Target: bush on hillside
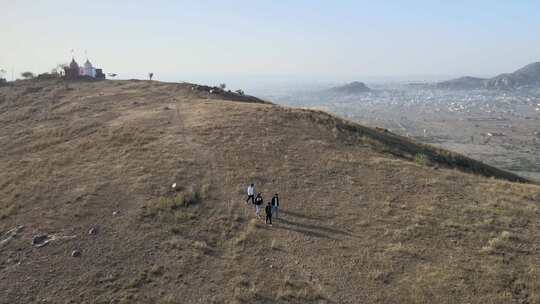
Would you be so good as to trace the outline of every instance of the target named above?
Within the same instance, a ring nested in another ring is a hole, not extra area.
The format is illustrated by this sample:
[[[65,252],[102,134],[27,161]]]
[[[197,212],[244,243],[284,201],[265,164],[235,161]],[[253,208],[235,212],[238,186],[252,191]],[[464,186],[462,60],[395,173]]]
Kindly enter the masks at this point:
[[[21,77],[23,77],[25,79],[31,79],[35,77],[33,73],[29,71],[27,71],[22,73],[21,72]]]
[[[429,163],[429,158],[426,154],[422,153],[417,153],[419,154],[416,154],[414,159],[417,164],[422,165],[428,165]]]
[[[152,218],[164,223],[168,223],[172,224],[184,222],[192,219],[196,217],[195,212],[189,208],[202,202],[202,196],[200,192],[196,190],[191,189],[184,191],[177,192],[172,196],[162,196],[156,201],[152,201],[146,204],[142,208],[142,212],[141,214],[142,218]]]
[[[42,73],[37,76],[37,79],[42,80],[47,80],[54,79],[58,78],[58,74],[46,73]]]

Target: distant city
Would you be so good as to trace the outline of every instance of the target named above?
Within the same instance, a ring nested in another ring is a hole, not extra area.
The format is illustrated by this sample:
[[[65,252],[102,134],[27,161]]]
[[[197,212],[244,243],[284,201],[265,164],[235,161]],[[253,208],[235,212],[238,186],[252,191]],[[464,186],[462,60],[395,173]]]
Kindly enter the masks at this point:
[[[336,93],[332,84],[320,85],[316,88],[298,90],[293,88],[284,89],[278,94],[260,96],[283,105],[325,110],[359,123],[374,127],[388,128],[391,132],[416,139],[422,142],[432,144],[453,150],[495,166],[509,170],[529,178],[540,180],[540,88],[529,88],[525,90],[496,90],[484,89],[462,90],[444,89],[434,86],[418,85],[414,83],[368,83],[370,90],[359,93]]]

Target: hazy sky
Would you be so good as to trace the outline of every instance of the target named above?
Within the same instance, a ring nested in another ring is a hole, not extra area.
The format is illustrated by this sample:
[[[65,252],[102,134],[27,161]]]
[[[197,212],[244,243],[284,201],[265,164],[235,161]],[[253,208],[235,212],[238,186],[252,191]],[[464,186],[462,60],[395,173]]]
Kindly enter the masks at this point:
[[[0,68],[19,73],[25,70],[40,72],[48,71],[57,64],[71,60],[70,50],[74,48],[76,60],[84,61],[86,49],[90,60],[96,65],[124,77],[145,77],[150,70],[161,80],[190,80],[206,77],[271,77],[284,76],[328,80],[382,76],[441,75],[490,75],[513,70],[534,61],[540,61],[540,1],[511,0],[383,1],[320,1],[314,0],[232,1],[148,1],[94,0],[90,1],[0,0]]]

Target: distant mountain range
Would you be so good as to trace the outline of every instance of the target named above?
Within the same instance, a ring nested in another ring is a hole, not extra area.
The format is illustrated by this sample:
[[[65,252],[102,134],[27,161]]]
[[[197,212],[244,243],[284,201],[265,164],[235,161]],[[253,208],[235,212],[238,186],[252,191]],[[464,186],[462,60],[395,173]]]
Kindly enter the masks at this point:
[[[437,88],[463,90],[482,89],[511,90],[523,88],[540,88],[540,62],[534,62],[512,73],[501,74],[495,77],[487,79],[474,77],[468,77],[468,76],[441,82],[435,84]]]
[[[330,93],[352,95],[362,93],[369,92],[372,90],[362,82],[355,81],[344,85],[332,88],[329,91]]]

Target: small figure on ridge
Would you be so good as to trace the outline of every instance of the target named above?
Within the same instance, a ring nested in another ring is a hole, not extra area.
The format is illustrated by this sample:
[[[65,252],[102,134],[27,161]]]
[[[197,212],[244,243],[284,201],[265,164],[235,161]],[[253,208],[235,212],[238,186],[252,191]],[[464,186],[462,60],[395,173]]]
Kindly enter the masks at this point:
[[[262,193],[258,193],[255,199],[255,212],[258,219],[260,216],[260,212],[261,206],[263,203]]]
[[[272,212],[274,216],[275,214],[275,218],[278,218],[279,212],[279,198],[277,192],[272,199],[271,202]]]
[[[252,204],[256,203],[254,202],[255,196],[254,197],[255,191],[255,187],[253,183],[247,188],[247,194],[248,196],[246,200],[246,203],[248,203],[251,198],[251,200]]]
[[[272,225],[272,214],[273,208],[270,201],[269,203],[268,201],[267,207],[266,205],[265,210],[266,216],[265,223],[268,224]]]

